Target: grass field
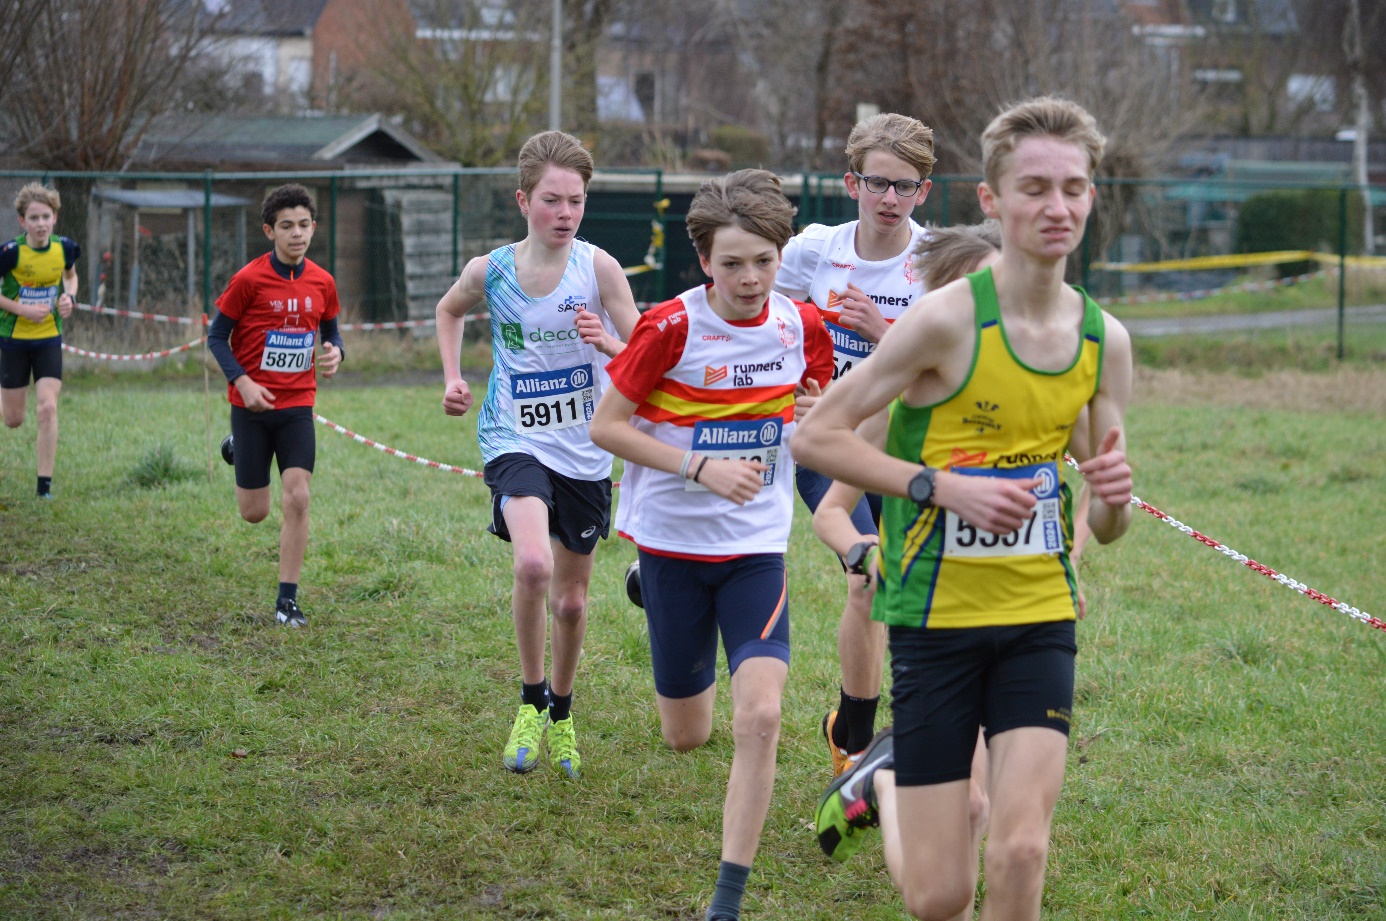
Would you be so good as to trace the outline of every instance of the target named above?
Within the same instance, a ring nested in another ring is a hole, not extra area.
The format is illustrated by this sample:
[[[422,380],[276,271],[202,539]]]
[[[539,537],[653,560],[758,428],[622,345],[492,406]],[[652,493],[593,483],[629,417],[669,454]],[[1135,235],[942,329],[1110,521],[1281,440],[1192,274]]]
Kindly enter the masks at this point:
[[[231,471],[217,459],[208,482],[201,382],[76,377],[65,387],[56,502],[33,500],[33,420],[0,440],[0,918],[701,919],[716,874],[722,796],[732,751],[723,678],[718,728],[704,750],[676,756],[659,741],[643,616],[625,601],[619,577],[634,550],[614,540],[598,550],[590,626],[574,702],[585,777],[568,783],[546,768],[521,778],[502,771],[499,757],[518,695],[505,545],[483,532],[487,492],[479,481],[393,459],[319,427],[311,541],[301,597],[312,626],[298,633],[271,626],[279,517],[251,527],[235,516]],[[1057,919],[1386,919],[1386,725],[1381,718],[1386,636],[1280,587],[1140,513],[1123,542],[1088,553],[1082,573],[1092,612],[1080,626],[1075,733],[1053,838],[1044,916]],[[1312,373],[1269,368],[1256,377],[1202,372],[1196,369],[1143,372],[1129,422],[1137,495],[1246,554],[1379,616],[1386,612],[1382,579],[1386,374],[1377,363]],[[789,557],[794,647],[774,800],[745,903],[746,919],[902,919],[876,842],[846,866],[831,865],[816,849],[808,819],[828,774],[816,727],[836,693],[835,631],[842,589],[834,560],[812,537],[801,507]],[[320,391],[319,411],[361,433],[431,459],[480,467],[470,424],[442,416],[439,385],[363,387],[330,383]],[[226,428],[224,401],[213,392],[213,440]]]

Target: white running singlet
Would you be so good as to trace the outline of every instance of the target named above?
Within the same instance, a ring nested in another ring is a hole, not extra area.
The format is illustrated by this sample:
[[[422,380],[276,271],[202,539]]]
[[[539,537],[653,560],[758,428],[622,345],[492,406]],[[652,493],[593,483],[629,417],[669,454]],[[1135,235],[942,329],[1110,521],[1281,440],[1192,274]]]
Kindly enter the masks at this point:
[[[593,346],[582,341],[573,320],[582,308],[598,315],[609,332],[616,332],[601,303],[594,267],[595,245],[574,239],[567,266],[555,291],[534,299],[522,290],[516,278],[513,243],[490,252],[484,292],[490,316],[494,363],[478,419],[478,436],[483,460],[488,463],[506,453],[527,453],[551,470],[574,479],[593,481],[611,476],[612,456],[592,443],[588,429],[593,412],[608,383],[604,367],[608,359]]]
[[[776,278],[775,289],[795,299],[809,300],[818,310],[834,342],[834,381],[874,351],[876,344],[839,324],[840,296],[850,282],[869,296],[888,322],[893,322],[917,298],[925,293],[921,277],[913,268],[913,250],[928,231],[911,219],[911,242],[901,254],[889,260],[867,261],[858,257],[855,246],[856,221],[834,226],[811,224],[790,240],[783,252],[782,264]]]

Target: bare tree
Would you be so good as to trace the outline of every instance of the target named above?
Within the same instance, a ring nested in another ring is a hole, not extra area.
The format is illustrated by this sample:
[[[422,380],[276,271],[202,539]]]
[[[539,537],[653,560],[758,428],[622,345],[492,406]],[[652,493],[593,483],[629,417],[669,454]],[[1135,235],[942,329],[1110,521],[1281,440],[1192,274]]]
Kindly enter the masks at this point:
[[[0,0],[0,48],[9,49],[18,49],[27,44],[37,25],[36,8],[40,5],[40,0]],[[19,62],[19,57],[8,51],[0,57],[0,86],[10,86],[12,75]]]
[[[414,4],[416,21],[401,20],[388,24],[375,68],[378,89],[360,95],[356,103],[401,114],[410,130],[436,151],[469,166],[489,166],[511,159],[525,138],[538,127],[545,103],[547,31],[533,24],[544,22],[538,1],[522,0],[481,5],[468,0],[428,0]]]
[[[49,170],[105,171],[123,169],[152,120],[181,101],[179,82],[214,21],[199,2],[154,0],[21,0],[33,22],[33,38],[7,48],[7,55],[13,55],[13,71],[6,92],[0,95],[0,114],[11,155]]]

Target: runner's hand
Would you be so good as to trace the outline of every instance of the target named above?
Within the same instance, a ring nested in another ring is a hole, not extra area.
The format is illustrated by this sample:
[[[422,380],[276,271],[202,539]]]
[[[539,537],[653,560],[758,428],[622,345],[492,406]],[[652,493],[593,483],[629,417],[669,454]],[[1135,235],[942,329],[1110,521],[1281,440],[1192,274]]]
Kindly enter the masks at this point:
[[[275,396],[269,389],[255,382],[247,374],[236,378],[235,385],[247,409],[253,412],[264,412],[274,409]]]
[[[795,387],[795,413],[794,417],[796,422],[801,421],[807,413],[815,404],[823,391],[816,379],[809,377],[806,385],[802,382]]]
[[[59,296],[57,303],[57,310],[60,317],[66,319],[70,317],[73,312],[75,305],[75,298],[66,292]]]
[[[1133,486],[1131,470],[1124,452],[1116,449],[1121,436],[1121,430],[1114,426],[1106,433],[1095,456],[1078,467],[1093,495],[1106,505],[1118,507],[1131,503]]]
[[[581,339],[584,343],[593,345],[596,349],[609,357],[613,357],[624,347],[620,340],[611,336],[602,324],[601,320],[596,314],[584,309],[578,312],[575,317],[574,323],[579,332]]]
[[[771,468],[760,462],[726,459],[709,459],[703,465],[696,481],[723,498],[729,499],[738,505],[743,505],[752,500],[758,495],[764,483],[763,474]]]
[[[318,369],[324,377],[331,378],[337,371],[342,358],[342,351],[333,343],[324,343],[324,350],[322,355],[316,362]]]
[[[941,470],[936,479],[935,505],[952,511],[974,527],[1001,536],[1007,535],[1017,530],[1032,517],[1037,500],[1032,490],[1041,484],[1039,479],[1018,480],[1001,477],[963,475]]]
[[[879,309],[867,294],[853,284],[849,283],[845,292],[841,293],[842,303],[840,309],[840,325],[857,333],[870,342],[879,342],[889,327]]]
[[[473,405],[473,397],[466,381],[458,380],[447,384],[443,400],[443,407],[447,415],[458,416],[464,415]]]

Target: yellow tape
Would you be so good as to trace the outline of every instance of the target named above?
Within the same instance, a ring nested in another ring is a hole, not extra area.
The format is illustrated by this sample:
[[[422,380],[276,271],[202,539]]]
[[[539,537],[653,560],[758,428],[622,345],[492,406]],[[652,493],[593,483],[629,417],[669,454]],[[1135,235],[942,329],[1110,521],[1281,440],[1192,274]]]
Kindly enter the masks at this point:
[[[1341,259],[1337,254],[1302,251],[1282,251],[1247,254],[1228,254],[1158,262],[1128,263],[1095,262],[1090,268],[1097,270],[1134,273],[1154,273],[1166,271],[1192,271],[1269,265],[1301,261],[1315,261],[1327,265],[1337,265]],[[1386,268],[1386,257],[1376,256],[1347,256],[1345,261],[1348,266],[1359,268]]]
[[[624,274],[628,277],[637,275],[652,271],[653,271],[653,267],[649,265],[639,265],[641,266],[628,267],[623,269]]]
[[[1169,271],[1190,271],[1268,265],[1297,261],[1315,260],[1319,254],[1306,250],[1302,251],[1287,251],[1247,254],[1232,254],[1197,257],[1188,259],[1138,263],[1092,263],[1093,269],[1123,272],[1146,273]]]

